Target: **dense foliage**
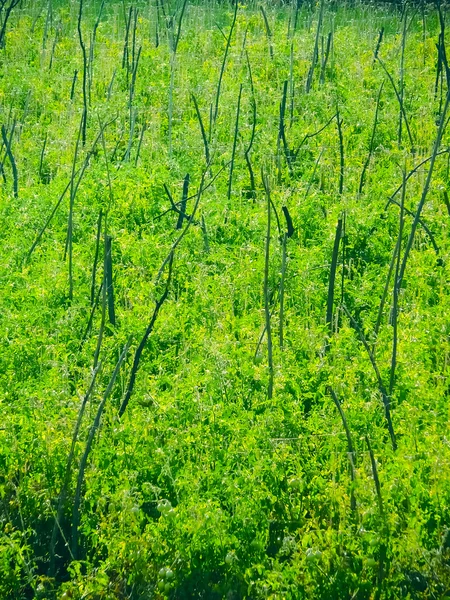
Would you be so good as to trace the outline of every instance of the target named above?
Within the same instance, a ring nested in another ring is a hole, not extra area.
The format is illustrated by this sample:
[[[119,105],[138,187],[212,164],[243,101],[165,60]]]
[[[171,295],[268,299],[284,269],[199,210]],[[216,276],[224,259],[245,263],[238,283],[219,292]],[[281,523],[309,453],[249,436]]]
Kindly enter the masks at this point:
[[[0,55],[2,147],[0,159],[0,391],[3,418],[0,430],[0,598],[194,599],[450,598],[449,280],[450,276],[448,115],[444,19],[434,8],[393,8],[335,3],[256,7],[162,2],[22,2],[11,14]]]

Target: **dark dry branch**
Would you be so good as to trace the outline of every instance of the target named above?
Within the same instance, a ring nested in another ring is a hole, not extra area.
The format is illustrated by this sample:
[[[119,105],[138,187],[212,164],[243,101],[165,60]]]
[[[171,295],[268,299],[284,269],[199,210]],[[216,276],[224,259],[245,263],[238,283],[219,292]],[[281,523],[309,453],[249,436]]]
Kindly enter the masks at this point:
[[[179,209],[176,207],[182,202],[174,203],[169,190],[168,194],[171,201],[172,207],[162,213],[161,213],[154,217],[154,221],[159,219],[166,215],[172,210],[178,211]],[[224,164],[209,183],[203,188],[203,192],[207,190],[214,182],[223,170],[224,170],[229,166],[230,162]],[[197,193],[188,197],[187,201],[191,200],[197,197],[198,193]],[[191,217],[187,217],[192,220],[192,215]],[[165,183],[164,185],[165,189],[166,187]],[[196,223],[194,220],[194,224]],[[208,167],[209,169],[209,164]]]
[[[182,7],[180,16],[178,22],[177,34],[175,39],[173,48],[173,52],[176,53],[178,46],[181,34],[181,30],[182,22],[185,11],[187,4],[187,0],[184,0]]]
[[[201,228],[203,237],[204,245],[204,250],[207,255],[210,251],[209,241],[208,236],[208,232],[205,219],[204,220],[204,216],[202,213],[201,220]]]
[[[142,47],[140,46],[136,57],[133,64],[134,65],[132,73],[131,85],[130,86],[129,104],[130,112],[133,105],[134,96],[135,92],[135,86],[137,73]]]
[[[102,221],[103,215],[103,211],[104,210],[100,209],[97,225],[96,241],[94,257],[92,272],[91,289],[90,300],[92,306],[94,305],[95,297],[96,278],[97,268],[97,264],[99,252],[101,231]]]
[[[105,0],[102,0],[100,7],[93,29],[89,51],[88,72],[88,91],[89,105],[91,102],[91,90],[93,79],[93,72],[94,52],[97,30],[99,26],[105,3]]]
[[[286,222],[287,228],[287,237],[290,238],[294,234],[295,230],[295,229],[293,225],[292,219],[288,209],[286,206],[283,206],[282,209]]]
[[[72,537],[71,550],[74,561],[78,559],[78,554],[79,522],[80,520],[80,508],[82,492],[82,487],[84,480],[84,475],[88,457],[91,450],[95,434],[99,427],[102,415],[107,401],[110,395],[123,362],[125,358],[131,343],[131,337],[126,344],[118,360],[102,399],[98,407],[96,415],[93,424],[90,429],[87,440],[85,450],[81,459],[79,468],[72,515]]]
[[[77,81],[78,71],[76,68],[74,71],[74,76],[73,74],[71,89],[70,96],[70,100],[73,101],[75,90],[76,83]]]
[[[94,315],[99,303],[100,298],[100,294],[102,293],[104,281],[103,283],[103,279],[95,296],[91,308],[88,321],[80,342],[79,347],[80,352],[88,336],[91,331],[93,322]]]
[[[313,170],[310,178],[308,184],[305,194],[305,200],[309,194],[317,169],[318,166],[324,151],[324,149],[322,148],[318,157],[315,162]]]
[[[380,301],[377,318],[374,330],[374,343],[372,347],[372,353],[376,352],[375,351],[375,342],[376,342],[381,324],[385,304],[392,274],[397,255],[399,251],[399,239],[398,239],[392,255],[389,267],[388,273],[383,291]]]
[[[435,141],[433,151],[427,176],[423,189],[420,201],[416,210],[415,216],[405,250],[399,273],[399,278],[398,285],[401,286],[410,252],[412,248],[416,232],[424,205],[427,197],[438,151],[445,128],[443,123],[446,123],[446,115],[450,101],[450,88],[448,89],[445,104],[442,112],[438,132]]]
[[[107,248],[106,244],[107,230],[107,218],[105,218],[104,233],[103,260],[103,267],[102,294],[102,304],[101,319],[97,341],[96,348],[94,354],[93,368],[96,368],[99,360],[100,352],[104,334],[106,319],[107,295],[106,265],[106,258]]]
[[[263,18],[265,26],[267,38],[268,38],[269,49],[270,57],[273,61],[274,56],[273,51],[272,34],[264,7],[261,4],[260,8]]]
[[[136,350],[131,371],[130,376],[125,395],[121,404],[118,414],[119,418],[122,417],[128,405],[133,392],[137,373],[142,354],[148,339],[153,330],[157,317],[162,306],[167,299],[172,276],[172,272],[174,251],[171,251],[168,263],[168,275],[164,291],[160,298],[156,302],[152,316],[139,345]]]
[[[406,189],[406,182],[405,180],[406,174],[404,170],[403,175],[403,183],[400,210],[398,240],[397,244],[398,248],[394,280],[393,293],[393,303],[391,320],[393,329],[393,339],[391,363],[390,373],[389,394],[391,396],[394,388],[395,376],[397,361],[398,331],[398,303],[400,290],[398,284],[401,250],[401,245],[403,236],[404,222],[404,208]]]
[[[229,34],[227,40],[226,46],[220,71],[216,94],[215,101],[215,105],[209,134],[210,140],[212,133],[212,128],[215,123],[217,119],[221,85],[226,63],[228,53],[231,41],[232,34],[235,26],[237,16],[238,6],[238,2],[235,2],[234,14]]]
[[[140,151],[142,144],[144,136],[147,126],[147,122],[144,122],[141,128],[139,140],[135,158],[135,161],[134,165],[137,166],[140,154]]]
[[[36,239],[33,243],[25,258],[24,262],[27,262],[33,252],[41,239],[43,235],[53,218],[61,203],[64,198],[66,193],[71,185],[71,180],[70,180],[63,191],[50,215],[45,223],[43,227],[40,231]],[[80,169],[76,172],[79,173]]]
[[[80,46],[82,51],[83,63],[83,79],[82,83],[83,99],[83,107],[82,132],[81,137],[83,148],[86,143],[86,133],[88,112],[87,85],[87,57],[86,48],[83,39],[81,27],[83,4],[83,0],[79,0],[79,8],[78,21],[77,26]]]
[[[324,8],[324,0],[321,0],[319,9],[319,13],[315,40],[311,64],[310,68],[308,72],[306,84],[306,93],[309,93],[312,85],[314,71],[318,61],[318,52],[320,35],[322,27],[323,16]]]
[[[318,135],[326,129],[331,123],[336,116],[337,118],[337,114],[335,114],[326,122],[327,123],[314,133],[308,134],[305,135],[297,148],[293,153],[294,158],[296,158],[300,150],[306,142],[309,139],[314,137]]]
[[[46,146],[47,144],[48,132],[46,132],[45,135],[43,145],[41,150],[39,167],[38,172],[39,175],[39,179],[42,183],[43,179],[43,164]]]
[[[65,469],[63,483],[59,494],[50,544],[49,553],[49,576],[53,577],[55,573],[55,549],[63,513],[64,505],[70,480],[76,444],[83,417],[87,403],[93,392],[95,385],[97,376],[101,369],[101,364],[98,368],[94,369],[92,375],[91,382],[87,391],[82,400],[78,413],[77,419],[72,437],[71,445]]]
[[[438,255],[440,254],[440,250],[438,245],[432,232],[428,226],[424,221],[423,218],[419,218],[419,223],[424,230],[427,234],[434,249],[436,254]],[[415,217],[415,213],[407,208],[403,207],[404,212],[410,216],[414,218]],[[401,203],[395,200],[391,200],[391,203],[401,208]]]
[[[245,158],[247,165],[249,173],[250,183],[249,191],[249,195],[254,198],[256,194],[256,187],[254,173],[250,159],[250,153],[254,142],[256,130],[257,110],[256,100],[255,98],[253,80],[251,67],[247,50],[246,51],[246,57],[249,76],[251,91],[252,124],[252,128],[249,143],[244,153]]]
[[[328,386],[328,391],[331,396],[340,415],[347,439],[347,444],[348,456],[350,468],[350,472],[352,484],[350,498],[350,507],[352,511],[356,510],[356,500],[353,487],[356,479],[356,455],[347,421],[341,404],[334,390],[331,386]]]
[[[287,240],[289,236],[288,233],[285,233],[282,240],[282,255],[281,268],[280,291],[280,300],[279,323],[279,342],[280,350],[283,350],[284,344],[284,296],[285,276],[286,272],[287,252]]]
[[[49,64],[49,71],[51,71],[52,70],[54,55],[57,43],[59,38],[60,33],[60,29],[59,27],[56,31],[54,39],[52,46]]]
[[[163,273],[166,266],[170,260],[175,250],[182,240],[187,233],[193,221],[199,205],[202,194],[207,187],[213,182],[211,181],[208,186],[204,186],[204,182],[206,174],[210,167],[210,164],[208,164],[202,174],[200,185],[198,189],[196,201],[193,208],[191,216],[186,225],[179,236],[172,245],[169,253],[166,258],[163,262],[155,280],[155,285],[157,285]],[[219,172],[216,176],[221,172]]]
[[[414,142],[410,128],[409,123],[404,106],[404,99],[400,95],[398,91],[394,81],[392,77],[384,63],[378,55],[377,60],[383,69],[389,80],[392,86],[397,99],[399,103],[400,110],[404,120],[406,126],[411,147],[411,153],[414,154],[415,152],[415,147]]]
[[[76,193],[75,188],[75,175],[79,144],[85,121],[85,114],[83,110],[83,115],[81,121],[76,143],[73,161],[70,189],[70,196],[69,211],[67,233],[64,259],[65,261],[67,252],[69,256],[69,301],[72,301],[73,297],[73,248],[72,244],[73,224],[73,213],[75,197]]]
[[[445,189],[443,193],[444,202],[446,206],[448,215],[450,216],[450,202],[447,191]]]
[[[171,204],[171,209],[179,215],[182,215],[189,220],[191,217],[184,212],[183,214],[180,209],[174,201],[171,193],[167,185],[164,182],[163,186]],[[187,199],[186,199],[184,207],[186,211],[186,203]],[[183,201],[181,201],[177,204],[181,205]],[[167,211],[163,214],[165,214],[170,211]]]
[[[422,166],[433,159],[434,153],[432,155],[423,160],[417,165],[408,173],[406,177],[406,181],[408,181],[410,177],[416,173],[419,169]],[[384,210],[388,208],[390,203],[392,203],[395,197],[402,189],[403,184],[402,182],[391,195],[387,201]],[[446,154],[450,152],[450,148],[445,148],[445,149],[437,152],[435,158],[441,155]]]
[[[3,49],[5,47],[6,35],[6,28],[13,9],[18,5],[21,0],[7,0],[3,0],[0,4],[0,49]],[[3,16],[3,11],[5,12]]]
[[[123,52],[122,57],[122,70],[126,67],[127,79],[127,84],[128,86],[129,63],[129,37],[131,22],[133,8],[131,4],[128,13],[128,17],[125,12],[125,36]]]
[[[330,335],[333,329],[332,325],[333,319],[334,293],[339,250],[340,241],[342,236],[342,226],[343,222],[341,217],[337,224],[334,243],[329,278],[327,301],[326,322]]]
[[[267,336],[268,358],[269,381],[268,382],[268,399],[271,400],[273,393],[273,381],[274,373],[271,323],[269,289],[270,243],[271,223],[271,213],[272,203],[270,194],[270,190],[267,178],[263,170],[262,172],[262,179],[267,201],[267,230],[265,248],[264,284],[264,298],[265,324]]]
[[[342,128],[342,124],[343,122],[339,114],[339,108],[337,105],[336,112],[336,117],[338,133],[339,147],[340,162],[339,179],[339,194],[343,194],[344,176],[344,148]]]
[[[288,81],[289,80],[285,80],[283,86],[283,92],[282,99],[280,105],[280,109],[279,128],[277,144],[277,154],[279,157],[279,152],[280,142],[282,141],[283,145],[283,149],[290,174],[292,177],[293,173],[292,161],[291,159],[292,153],[288,145],[285,130],[285,117],[287,97]],[[280,169],[278,174],[280,180],[281,174]]]
[[[4,125],[1,126],[1,131],[3,143],[5,145],[6,153],[10,162],[13,175],[13,189],[14,197],[18,199],[18,173],[16,163],[11,149],[12,139],[12,133],[8,140],[6,129]],[[12,131],[13,132],[15,128],[15,121],[12,127]]]
[[[388,393],[384,384],[373,353],[367,341],[361,328],[353,317],[349,312],[345,305],[343,303],[342,307],[350,321],[351,325],[357,333],[367,352],[374,371],[375,373],[379,390],[382,399],[388,430],[394,452],[397,448],[397,445],[394,431],[390,411],[390,399]]]
[[[132,35],[132,51],[131,68],[131,72],[133,73],[135,69],[136,51],[136,34],[138,18],[138,10],[135,6],[134,11],[134,17]]]
[[[290,107],[290,113],[289,126],[292,127],[294,119],[294,96],[295,94],[294,77],[293,73],[294,69],[294,53],[293,49],[294,45],[291,41],[290,52],[290,56],[289,79],[289,85]]]
[[[229,176],[228,183],[227,198],[229,202],[231,198],[232,184],[232,178],[234,166],[235,157],[237,142],[239,127],[239,119],[240,113],[241,99],[243,86],[244,85],[240,84],[237,106],[234,134],[232,152],[231,158]]]
[[[210,156],[208,140],[206,134],[201,115],[198,105],[197,101],[193,93],[191,93],[191,97],[194,104],[195,109],[197,117],[200,127],[202,138],[204,146],[206,163],[210,163]]]
[[[114,299],[113,274],[112,247],[112,237],[108,235],[105,235],[105,270],[106,290],[108,302],[108,315],[109,321],[112,326],[116,326],[116,321]]]
[[[381,94],[384,86],[384,80],[380,87],[377,98],[375,114],[371,137],[369,145],[369,150],[368,155],[363,167],[361,174],[359,186],[358,193],[361,194],[364,186],[365,180],[365,175],[371,159],[373,153],[375,136],[378,123],[378,115],[379,111]]]
[[[369,453],[371,462],[372,473],[374,481],[380,514],[383,515],[384,511],[383,508],[383,504],[381,492],[381,488],[378,473],[376,462],[371,446],[369,439],[367,435],[365,435],[365,438]]]
[[[379,50],[381,45],[384,33],[384,27],[382,27],[379,32],[378,38],[376,46],[374,53],[373,64],[374,65],[378,57]]]
[[[189,172],[185,177],[183,183],[182,199],[181,201],[180,210],[178,210],[178,218],[176,228],[178,230],[182,228],[183,222],[185,218],[188,222],[190,218],[186,214],[186,207],[189,189],[189,185],[190,179]]]
[[[400,66],[399,89],[399,93],[402,107],[404,100],[404,59],[406,42],[407,32],[407,9],[405,5],[405,8],[403,18],[403,27],[402,34],[401,51]],[[402,141],[402,135],[403,115],[400,107],[399,116],[398,139],[398,144],[400,148]]]
[[[319,80],[321,84],[325,84],[325,74],[330,52],[332,40],[332,32],[330,31],[327,38],[327,43],[325,52],[323,58],[322,57],[321,71]]]

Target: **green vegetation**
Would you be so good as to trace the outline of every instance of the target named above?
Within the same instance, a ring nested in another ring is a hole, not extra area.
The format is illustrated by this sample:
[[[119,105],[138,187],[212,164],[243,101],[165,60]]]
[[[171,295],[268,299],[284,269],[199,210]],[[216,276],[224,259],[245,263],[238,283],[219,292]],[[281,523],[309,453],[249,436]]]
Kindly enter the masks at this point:
[[[445,14],[425,5],[396,7],[326,1],[279,6],[189,2],[10,0],[0,6],[4,32],[0,52],[0,401],[0,597],[7,599],[313,599],[450,598],[450,361],[449,102]]]

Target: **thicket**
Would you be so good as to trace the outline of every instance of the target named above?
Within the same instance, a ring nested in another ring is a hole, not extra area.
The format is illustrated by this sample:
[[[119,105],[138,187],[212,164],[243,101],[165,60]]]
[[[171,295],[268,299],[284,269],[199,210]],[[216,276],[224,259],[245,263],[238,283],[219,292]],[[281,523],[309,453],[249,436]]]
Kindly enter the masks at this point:
[[[23,0],[10,13],[0,54],[0,363],[0,598],[26,599],[261,598],[286,599],[450,598],[449,277],[449,79],[445,9],[437,7],[330,3],[252,6],[205,3]]]

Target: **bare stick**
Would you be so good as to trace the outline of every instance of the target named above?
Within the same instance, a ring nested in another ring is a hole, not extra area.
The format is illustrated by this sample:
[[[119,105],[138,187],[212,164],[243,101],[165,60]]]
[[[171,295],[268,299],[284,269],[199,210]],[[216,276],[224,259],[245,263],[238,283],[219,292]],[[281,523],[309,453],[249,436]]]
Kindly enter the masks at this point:
[[[110,235],[105,235],[105,267],[106,285],[106,289],[108,301],[108,313],[109,321],[112,326],[116,325],[115,309],[114,302],[113,272],[112,259],[112,239]]]
[[[263,6],[261,4],[260,8],[263,18],[265,26],[267,38],[268,38],[269,49],[270,57],[273,61],[274,54],[273,53],[272,34],[268,21],[266,13]]]
[[[28,261],[31,255],[40,241],[42,237],[53,218],[55,214],[62,202],[66,193],[71,185],[71,180],[70,180],[62,193],[50,215],[42,228],[27,254],[24,262]]]
[[[340,242],[342,234],[342,219],[340,218],[337,224],[333,249],[331,265],[330,270],[327,301],[326,322],[329,329],[329,333],[332,333],[333,310],[334,302],[334,295],[335,283]]]
[[[89,52],[89,60],[88,67],[89,65],[88,74],[88,90],[89,104],[91,101],[91,90],[93,79],[93,73],[94,51],[97,31],[105,4],[105,0],[102,0],[98,14],[94,25],[93,30]]]
[[[83,81],[82,85],[83,95],[83,101],[84,111],[83,109],[82,133],[81,138],[83,147],[85,146],[86,140],[86,132],[88,111],[87,90],[87,57],[86,48],[83,40],[81,27],[83,4],[83,0],[79,0],[79,9],[78,22],[77,26],[80,45],[82,51],[83,61]]]
[[[66,465],[62,487],[58,497],[57,507],[55,517],[55,522],[53,527],[49,553],[50,554],[49,567],[49,575],[54,577],[55,569],[55,550],[59,525],[62,519],[64,504],[66,497],[70,479],[76,444],[83,417],[87,403],[93,392],[97,376],[101,368],[101,365],[93,371],[90,385],[81,403],[79,410],[77,419],[72,437],[72,441]]]
[[[42,183],[43,177],[43,164],[45,152],[47,141],[48,132],[46,132],[45,135],[43,144],[40,156],[39,171],[38,169],[39,177],[39,178]]]
[[[404,221],[404,207],[406,188],[406,182],[405,180],[406,174],[404,170],[403,175],[403,186],[401,199],[400,216],[400,222],[397,246],[398,244],[398,251],[397,256],[393,290],[392,327],[393,325],[393,339],[389,389],[389,394],[391,397],[394,386],[397,361],[398,331],[398,303],[400,290],[398,285],[399,271],[400,266],[401,244],[403,235]]]
[[[293,153],[294,157],[297,157],[298,154],[303,145],[305,144],[307,140],[314,137],[318,135],[326,129],[331,123],[337,115],[338,114],[334,114],[327,122],[327,123],[318,130],[317,131],[310,134],[306,134],[297,148]]]
[[[279,329],[279,343],[280,349],[282,352],[284,345],[284,295],[285,277],[286,271],[287,249],[287,245],[288,233],[286,232],[283,237],[282,244],[282,254],[281,269],[280,292],[280,303],[279,322],[280,320]]]
[[[171,259],[171,257],[175,250],[182,240],[187,233],[193,221],[199,205],[202,194],[204,190],[209,186],[204,186],[204,182],[206,174],[210,167],[210,165],[207,165],[206,169],[203,171],[199,188],[197,194],[197,196],[191,216],[187,224],[179,236],[172,245],[169,253],[166,258],[163,262],[155,280],[155,286],[158,283],[163,273],[166,266]]]
[[[412,248],[415,236],[422,210],[425,204],[428,192],[430,186],[436,158],[444,130],[445,117],[450,103],[450,88],[448,89],[445,104],[442,112],[438,132],[435,141],[433,151],[427,176],[423,189],[421,199],[417,208],[415,216],[405,250],[399,274],[399,280],[398,285],[401,286],[410,252]]]
[[[348,458],[349,460],[351,479],[353,485],[356,478],[356,454],[354,449],[350,432],[344,412],[341,403],[332,387],[328,386],[328,391],[330,394],[340,415],[346,435],[347,440]],[[352,511],[356,510],[356,500],[354,494],[354,489],[352,484],[350,499],[350,507]]]
[[[397,445],[390,412],[390,399],[380,373],[374,356],[361,328],[349,312],[345,305],[341,306],[349,319],[352,326],[357,333],[367,352],[374,371],[376,376],[377,381],[384,408],[388,431],[391,439],[392,446],[394,451],[397,449]]]
[[[180,209],[178,212],[179,214],[176,227],[178,230],[182,228],[183,220],[185,219],[189,221],[190,217],[186,217],[186,207],[189,189],[189,185],[190,179],[189,172],[184,179],[183,186],[182,199]]]
[[[72,519],[72,540],[71,549],[74,560],[77,560],[78,554],[78,538],[79,532],[80,510],[82,487],[84,480],[84,475],[88,457],[91,450],[95,434],[99,426],[106,402],[110,395],[114,385],[121,366],[125,358],[131,343],[131,337],[124,348],[118,360],[102,399],[98,407],[95,419],[90,429],[87,440],[85,450],[82,456],[80,463],[74,500]]]
[[[6,39],[6,29],[8,21],[11,15],[13,9],[19,4],[20,0],[9,0],[9,3],[6,8],[5,13],[2,20],[0,24],[1,27],[0,32],[0,49],[3,49],[5,47]],[[4,0],[1,5],[2,10],[5,5],[5,1]]]
[[[144,136],[147,126],[147,122],[144,122],[141,128],[141,130],[135,159],[135,165],[136,167],[139,159],[140,151]]]
[[[14,197],[18,199],[18,173],[16,163],[13,155],[11,149],[12,135],[8,141],[6,130],[3,124],[1,130],[3,142],[5,146],[7,155],[10,162],[13,175],[13,189]],[[13,128],[13,130],[15,126],[15,122]]]
[[[72,83],[70,95],[70,100],[73,101],[75,90],[76,83],[77,81],[78,71],[79,70],[75,69],[74,74],[72,79]]]
[[[406,42],[407,30],[407,9],[405,5],[405,8],[403,18],[403,26],[401,48],[400,71],[399,86],[399,90],[401,105],[403,105],[404,99],[404,59]],[[399,117],[398,140],[399,147],[401,146],[402,140],[402,132],[403,116],[402,111],[400,106]]]
[[[322,28],[322,24],[324,8],[324,0],[321,0],[319,9],[319,13],[314,46],[310,69],[309,70],[306,83],[306,93],[309,93],[312,85],[314,70],[318,61],[318,48],[320,33]]]
[[[236,21],[238,8],[238,2],[235,2],[235,8],[232,22],[226,45],[219,77],[215,101],[215,105],[212,122],[210,129],[210,137],[212,132],[212,125],[216,123],[218,113],[218,109],[221,86],[223,76],[232,35]]]
[[[314,178],[316,172],[322,156],[324,152],[324,149],[322,148],[318,157],[315,162],[313,170],[310,178],[308,184],[305,194],[305,200],[309,194]]]
[[[280,111],[279,128],[277,144],[277,155],[279,156],[280,143],[282,140],[284,152],[286,160],[290,174],[293,175],[293,168],[291,158],[291,151],[289,148],[286,137],[285,128],[285,116],[287,97],[288,82],[286,79],[283,86],[283,93],[282,100],[280,104]],[[281,176],[281,172],[279,167],[279,180]]]
[[[423,160],[417,165],[408,173],[406,177],[406,181],[408,181],[410,177],[414,175],[422,166],[433,159],[434,153],[432,155]],[[402,190],[403,183],[401,183],[391,195],[388,200],[386,204],[384,209],[386,210],[391,202],[393,202],[393,198]],[[446,148],[436,153],[436,157],[440,156],[444,154],[448,154],[450,152],[450,148]]]
[[[414,142],[405,110],[404,105],[403,99],[400,95],[398,91],[394,81],[391,75],[387,69],[384,63],[378,55],[377,59],[387,76],[393,88],[395,94],[399,103],[401,113],[403,114],[403,118],[406,126],[411,147],[411,153],[415,154],[415,149]]]
[[[328,61],[330,53],[332,38],[332,32],[330,31],[327,38],[327,42],[325,54],[322,63],[321,67],[321,71],[319,80],[321,84],[325,84],[325,74]]]
[[[252,73],[251,67],[247,50],[246,51],[246,56],[250,83],[252,96],[251,97],[252,119],[252,129],[249,143],[244,153],[249,173],[250,183],[250,195],[254,198],[256,194],[256,189],[254,173],[250,159],[250,153],[254,142],[256,130],[257,110],[256,100],[255,98],[253,82]]]
[[[382,27],[379,32],[379,34],[376,47],[374,52],[373,65],[374,65],[378,57],[379,50],[381,45],[384,33],[384,27]]]
[[[173,259],[174,255],[172,250],[168,263],[168,275],[164,291],[160,298],[156,302],[152,316],[139,345],[135,353],[129,380],[124,398],[121,404],[118,415],[120,419],[125,412],[134,389],[136,377],[142,354],[148,339],[153,330],[157,317],[162,306],[167,299],[172,276]]]
[[[69,212],[67,232],[65,253],[64,256],[64,261],[66,257],[66,252],[68,252],[69,258],[69,301],[72,301],[73,297],[73,248],[72,244],[73,222],[73,215],[75,195],[75,176],[76,164],[80,139],[83,129],[85,121],[85,113],[83,113],[75,147],[72,169],[72,173],[70,189],[70,195]]]
[[[264,297],[265,323],[267,336],[268,356],[268,368],[269,372],[268,393],[268,399],[271,400],[273,393],[273,379],[274,375],[273,360],[272,338],[271,325],[271,318],[269,304],[270,300],[269,295],[269,270],[270,248],[271,211],[271,204],[270,190],[267,178],[262,170],[262,179],[266,195],[267,203],[267,231],[265,247],[264,287]]]
[[[371,462],[372,473],[374,481],[380,514],[383,515],[384,512],[381,492],[381,488],[378,474],[376,462],[371,446],[369,439],[367,435],[365,435],[365,438],[369,453]]]
[[[205,151],[205,155],[206,163],[210,163],[210,156],[208,140],[206,134],[201,115],[198,105],[197,101],[193,93],[191,93],[191,97],[194,104],[195,109],[197,117],[199,123]]]
[[[232,151],[230,167],[228,185],[227,198],[230,202],[232,187],[232,179],[236,149],[238,135],[239,123],[240,110],[242,91],[243,86],[244,85],[240,84],[235,124],[235,128],[234,135]]]
[[[338,132],[339,146],[340,160],[339,183],[339,193],[341,196],[343,192],[344,176],[344,149],[342,127],[342,119],[340,119],[339,111],[339,107],[337,105],[336,114],[337,126]]]
[[[365,180],[365,175],[371,159],[374,147],[374,143],[375,137],[378,121],[378,115],[380,103],[381,94],[384,86],[384,80],[380,87],[377,98],[375,114],[374,121],[371,138],[369,145],[369,152],[366,160],[363,167],[361,175],[359,184],[358,193],[361,194],[364,186]]]
[[[93,306],[95,299],[96,276],[97,270],[97,264],[99,252],[100,242],[101,229],[103,213],[102,209],[100,209],[97,225],[96,243],[92,273],[91,293],[90,298],[91,302],[91,306]]]

